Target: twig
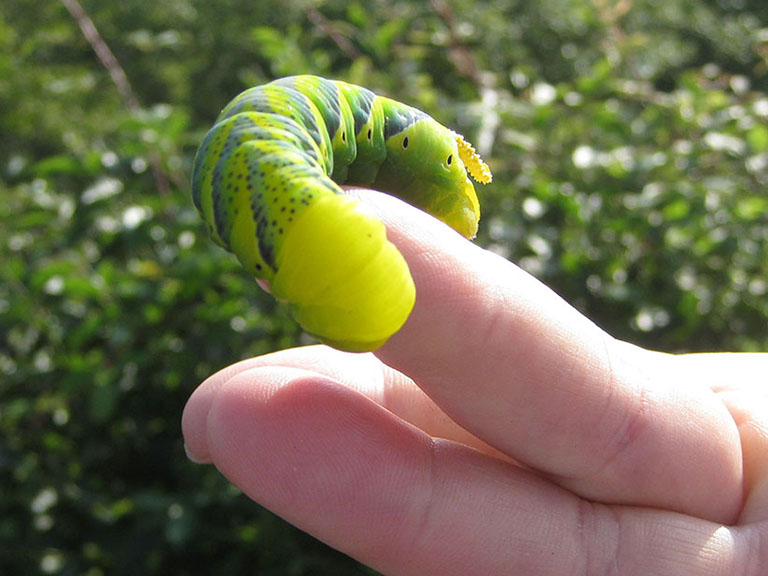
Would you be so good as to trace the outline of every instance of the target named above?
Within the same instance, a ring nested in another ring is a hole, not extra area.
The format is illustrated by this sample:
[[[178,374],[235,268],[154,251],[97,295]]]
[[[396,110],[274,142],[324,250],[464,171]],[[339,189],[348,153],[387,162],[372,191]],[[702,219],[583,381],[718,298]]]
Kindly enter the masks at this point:
[[[359,52],[349,39],[343,34],[337,30],[335,25],[331,22],[320,12],[314,8],[310,8],[306,10],[306,15],[309,21],[323,34],[332,40],[339,48],[350,60],[354,60],[359,56]]]
[[[448,30],[450,38],[449,56],[459,73],[469,78],[479,87],[484,85],[484,80],[483,75],[480,70],[471,51],[462,40],[457,28],[453,12],[449,5],[443,0],[431,0],[431,4],[434,11],[440,18],[443,22]]]
[[[98,31],[95,25],[78,0],[60,0],[77,23],[81,31],[104,67],[108,72],[128,111],[135,116],[142,109],[124,70]],[[156,186],[161,194],[167,193],[169,187],[168,179],[162,169],[158,153],[151,149],[148,154],[151,170]]]
[[[107,69],[114,84],[129,110],[135,114],[141,108],[125,72],[108,46],[100,35],[93,22],[77,0],[60,0],[78,24],[83,34],[90,44],[103,66]]]
[[[608,33],[601,43],[603,49],[611,64],[615,65],[619,63],[621,58],[621,47],[624,43],[625,35],[622,25],[622,20],[633,8],[633,0],[620,0],[616,1],[606,0],[591,0],[598,16],[607,29]]]

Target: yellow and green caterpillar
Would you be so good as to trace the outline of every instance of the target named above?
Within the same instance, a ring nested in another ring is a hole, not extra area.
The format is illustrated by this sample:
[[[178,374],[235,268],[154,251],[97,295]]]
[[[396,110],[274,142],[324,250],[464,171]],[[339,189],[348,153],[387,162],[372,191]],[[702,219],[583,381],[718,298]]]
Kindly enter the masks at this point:
[[[292,76],[244,91],[225,107],[200,146],[194,162],[193,198],[215,241],[233,253],[250,273],[269,284],[271,294],[290,305],[295,318],[308,333],[339,349],[367,352],[380,346],[405,323],[415,302],[415,288],[407,265],[397,248],[387,240],[384,225],[341,191],[340,184],[359,185],[390,193],[436,216],[468,238],[476,234],[480,211],[477,196],[466,172],[482,183],[491,181],[491,172],[465,139],[418,110],[354,85],[313,76]]]

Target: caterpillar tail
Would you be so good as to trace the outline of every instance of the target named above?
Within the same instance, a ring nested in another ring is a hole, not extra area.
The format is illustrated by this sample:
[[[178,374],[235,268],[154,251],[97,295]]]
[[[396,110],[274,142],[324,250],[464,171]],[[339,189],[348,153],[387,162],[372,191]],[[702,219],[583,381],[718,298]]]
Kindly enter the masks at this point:
[[[303,212],[284,239],[276,255],[276,272],[270,283],[270,290],[275,297],[288,303],[295,318],[308,334],[336,348],[356,352],[370,351],[379,347],[405,323],[415,303],[415,287],[405,258],[387,238],[384,224],[374,216],[365,212],[356,200],[342,195],[326,195],[319,199]]]

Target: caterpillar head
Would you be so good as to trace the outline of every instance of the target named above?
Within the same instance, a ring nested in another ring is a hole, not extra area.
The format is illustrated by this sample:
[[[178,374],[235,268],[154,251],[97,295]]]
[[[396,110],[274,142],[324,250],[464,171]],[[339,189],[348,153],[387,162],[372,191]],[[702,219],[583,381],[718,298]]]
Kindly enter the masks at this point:
[[[385,105],[385,114],[389,123],[386,140],[387,156],[372,187],[394,194],[434,215],[466,237],[473,238],[477,232],[480,210],[477,196],[470,175],[480,182],[485,183],[491,180],[490,170],[468,142],[463,137],[443,126],[427,115],[401,104],[388,101]]]

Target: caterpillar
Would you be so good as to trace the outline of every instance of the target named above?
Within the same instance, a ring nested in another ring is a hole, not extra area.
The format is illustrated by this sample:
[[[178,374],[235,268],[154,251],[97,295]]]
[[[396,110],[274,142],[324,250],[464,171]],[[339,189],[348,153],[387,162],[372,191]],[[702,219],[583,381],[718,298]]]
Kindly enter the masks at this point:
[[[415,288],[405,259],[387,238],[384,224],[343,193],[340,184],[363,186],[390,193],[434,215],[466,237],[475,237],[480,215],[479,201],[467,173],[480,183],[490,182],[492,174],[470,143],[423,112],[359,86],[315,76],[286,77],[247,90],[234,98],[222,111],[198,148],[193,165],[192,201],[208,227],[212,239],[235,255],[248,272],[268,285],[272,296],[289,304],[293,315],[307,333],[334,347],[350,351],[370,351],[379,347],[406,322],[415,302]]]

